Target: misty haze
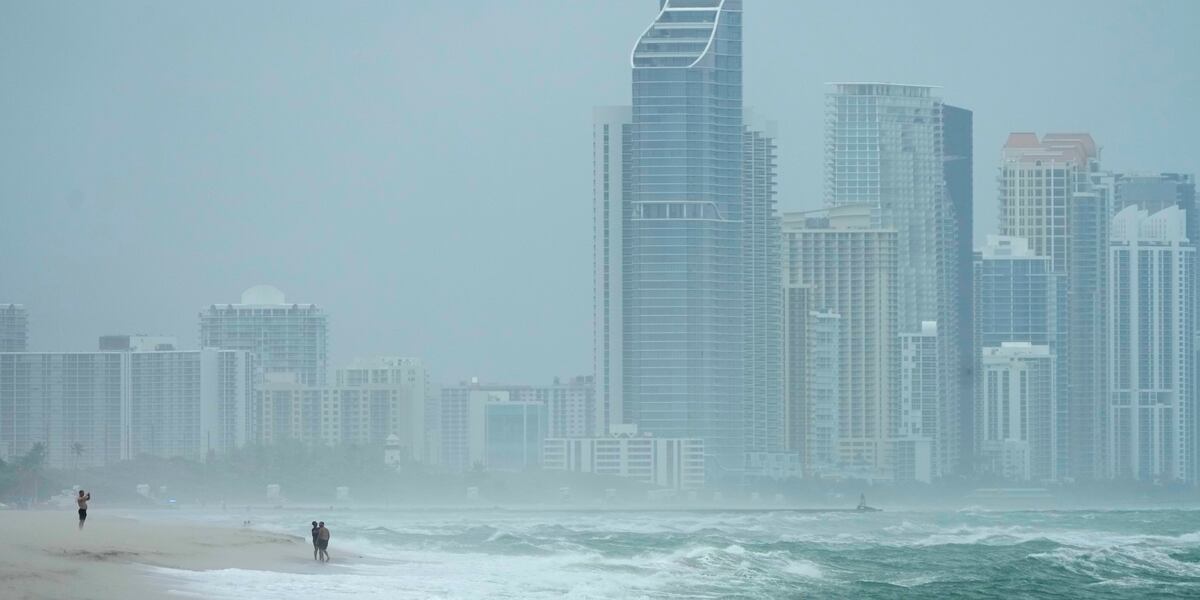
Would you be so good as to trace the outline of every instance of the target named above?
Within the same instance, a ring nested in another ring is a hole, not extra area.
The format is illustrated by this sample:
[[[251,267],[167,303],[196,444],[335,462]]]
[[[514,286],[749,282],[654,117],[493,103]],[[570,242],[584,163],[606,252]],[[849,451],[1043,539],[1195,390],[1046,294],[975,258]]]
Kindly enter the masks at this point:
[[[0,0],[0,532],[0,597],[37,600],[380,598],[1194,598],[1200,595],[1200,212],[1197,202],[1200,2],[700,0],[27,3]]]

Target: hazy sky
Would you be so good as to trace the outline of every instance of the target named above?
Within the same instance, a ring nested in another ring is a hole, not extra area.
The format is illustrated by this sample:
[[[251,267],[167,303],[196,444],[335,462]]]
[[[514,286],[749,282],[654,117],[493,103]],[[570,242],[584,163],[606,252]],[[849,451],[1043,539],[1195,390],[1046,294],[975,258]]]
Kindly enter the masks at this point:
[[[423,356],[440,382],[476,375],[489,380],[538,382],[591,371],[591,107],[630,102],[629,50],[656,12],[658,0],[505,2],[20,2],[0,1],[0,301],[28,305],[33,350],[91,350],[104,332],[173,333],[189,349],[198,343],[198,312],[210,303],[237,302],[243,289],[259,282],[277,285],[294,301],[319,303],[330,312],[332,363],[379,353]],[[995,2],[841,2],[745,0],[745,103],[779,124],[779,203],[784,210],[817,207],[821,191],[823,83],[832,81],[874,80],[941,85],[945,101],[975,110],[976,236],[995,225],[995,162],[1007,131],[1089,130],[1102,146],[1105,166],[1118,169],[1199,171],[1200,2],[999,1]]]

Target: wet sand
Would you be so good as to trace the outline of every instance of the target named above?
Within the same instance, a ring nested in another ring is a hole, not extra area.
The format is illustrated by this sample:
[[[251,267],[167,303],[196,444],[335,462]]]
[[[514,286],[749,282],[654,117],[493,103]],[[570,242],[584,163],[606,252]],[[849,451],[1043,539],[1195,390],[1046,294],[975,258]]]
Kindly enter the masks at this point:
[[[314,574],[330,567],[312,560],[312,543],[304,538],[244,529],[181,523],[146,522],[107,516],[102,511],[93,509],[83,530],[78,530],[76,511],[0,511],[0,531],[5,542],[0,543],[0,597],[27,600],[123,600],[147,598],[181,598],[171,592],[172,580],[152,567],[200,571],[234,568]]]

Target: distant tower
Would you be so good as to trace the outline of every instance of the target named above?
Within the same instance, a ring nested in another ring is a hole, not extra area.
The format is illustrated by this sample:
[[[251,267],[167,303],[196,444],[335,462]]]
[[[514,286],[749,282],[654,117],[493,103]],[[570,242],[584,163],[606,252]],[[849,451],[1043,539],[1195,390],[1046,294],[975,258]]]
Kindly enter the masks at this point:
[[[1057,446],[1051,454],[1055,462],[1048,471],[1038,471],[1038,479],[1058,479],[1064,475],[1065,463],[1063,454],[1065,429],[1058,421],[1065,412],[1063,405],[1068,401],[1067,381],[1068,367],[1062,353],[1066,341],[1067,303],[1066,275],[1051,271],[1049,257],[1034,255],[1024,238],[989,235],[985,245],[975,258],[975,340],[974,361],[978,365],[985,351],[1001,347],[1005,343],[1025,343],[1046,348],[1054,360],[1054,386],[1052,400],[1058,429],[1053,433]],[[976,450],[984,461],[994,459],[983,454],[985,449],[980,445],[986,438],[982,435],[984,403],[988,392],[980,369],[975,388],[975,410]],[[987,452],[995,453],[994,447]]]
[[[0,352],[26,352],[28,345],[28,313],[22,304],[0,304]]]
[[[299,383],[310,385],[324,385],[326,381],[327,357],[327,314],[315,304],[287,304],[283,292],[271,286],[259,285],[246,289],[239,304],[215,304],[200,313],[200,343],[202,348],[219,348],[244,350],[253,354],[260,382],[269,373],[295,373]]]
[[[1106,293],[1109,225],[1112,189],[1100,167],[1098,145],[1088,133],[1047,133],[1040,139],[1033,133],[1011,133],[1003,148],[999,172],[1000,234],[1027,239],[1032,254],[1050,259],[1050,272],[1066,276],[1066,341],[1055,349],[1056,360],[1067,361],[1067,399],[1058,403],[1060,476],[1085,480],[1102,476],[1096,469],[1106,462],[1102,454],[1107,446],[1102,440],[1103,402],[1107,389],[1103,376],[1107,372]]]
[[[897,322],[896,231],[871,227],[870,205],[830,208],[826,218],[807,218],[802,214],[783,214],[785,288],[788,292],[786,361],[789,415],[816,415],[820,409],[820,392],[838,392],[837,468],[855,477],[892,478],[891,450],[894,401],[898,391],[899,341]],[[807,385],[806,353],[817,350],[808,345],[807,335],[812,334],[814,325],[795,322],[814,318],[812,310],[838,316],[831,325],[839,326],[838,342],[825,345],[838,353],[837,383],[816,391]],[[812,423],[796,425],[811,430]],[[815,457],[805,456],[806,465]]]
[[[837,83],[826,98],[825,203],[832,207],[865,204],[871,208],[872,227],[894,229],[897,239],[897,335],[920,332],[923,321],[937,322],[938,357],[938,409],[925,433],[933,440],[933,477],[941,477],[960,470],[962,374],[958,367],[961,344],[959,318],[963,307],[959,289],[969,258],[957,239],[960,231],[968,228],[968,216],[954,204],[966,200],[959,164],[950,163],[952,180],[948,181],[944,144],[952,140],[961,153],[962,135],[970,128],[969,119],[955,111],[955,137],[947,139],[944,129],[944,105],[929,86],[869,82]],[[946,184],[953,183],[960,197],[951,198]]]
[[[983,348],[981,363],[984,394],[979,409],[978,424],[980,451],[979,456],[985,470],[1012,480],[1041,481],[1052,479],[1055,462],[1055,415],[1053,395],[1054,358],[1048,347],[1021,342],[1004,342],[998,347]]]
[[[1193,396],[1192,345],[1194,338],[1192,271],[1196,248],[1186,237],[1186,214],[1175,205],[1151,214],[1135,206],[1127,206],[1113,218],[1109,262],[1109,375],[1110,389],[1106,411],[1107,474],[1110,478],[1149,481],[1189,481],[1195,478],[1192,447],[1196,435]]]
[[[602,435],[626,423],[659,437],[704,439],[707,468],[714,477],[766,472],[786,463],[784,427],[779,230],[775,196],[775,140],[770,130],[746,128],[742,102],[742,0],[661,0],[657,16],[632,48],[632,106],[596,108],[593,129],[594,183],[594,302],[595,434]]]
[[[595,436],[607,435],[612,425],[622,424],[623,407],[625,350],[624,331],[625,239],[624,234],[630,197],[632,112],[629,106],[596,107],[593,126],[594,186],[594,345],[593,352],[596,395]]]
[[[949,205],[952,209],[955,234],[955,246],[953,262],[956,266],[955,286],[957,290],[956,320],[958,325],[958,343],[955,353],[960,357],[958,389],[963,399],[960,409],[960,454],[963,458],[963,464],[967,464],[973,451],[973,401],[968,391],[973,388],[975,361],[971,359],[974,347],[973,324],[973,261],[974,255],[973,214],[973,113],[969,109],[943,104],[943,148],[945,192]]]

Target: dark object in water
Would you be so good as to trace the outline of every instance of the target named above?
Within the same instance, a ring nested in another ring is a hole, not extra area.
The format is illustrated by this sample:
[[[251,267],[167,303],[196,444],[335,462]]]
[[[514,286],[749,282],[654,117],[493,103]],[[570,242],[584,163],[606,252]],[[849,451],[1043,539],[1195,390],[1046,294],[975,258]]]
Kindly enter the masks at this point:
[[[865,492],[860,495],[860,501],[856,509],[857,511],[862,512],[880,512],[882,509],[877,508],[868,506],[865,499]]]

